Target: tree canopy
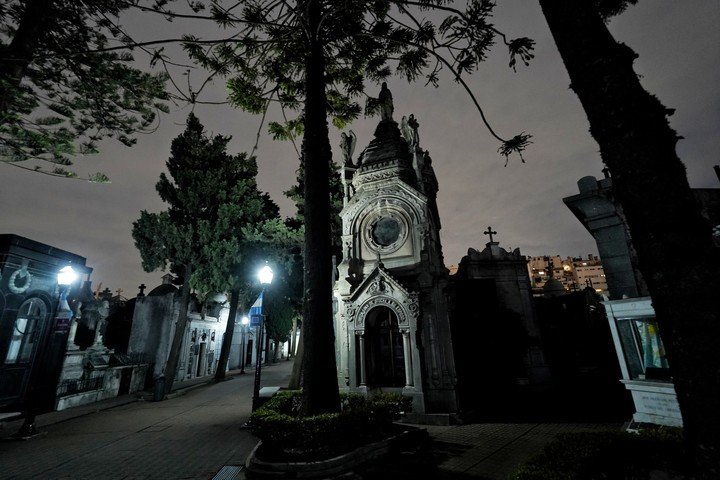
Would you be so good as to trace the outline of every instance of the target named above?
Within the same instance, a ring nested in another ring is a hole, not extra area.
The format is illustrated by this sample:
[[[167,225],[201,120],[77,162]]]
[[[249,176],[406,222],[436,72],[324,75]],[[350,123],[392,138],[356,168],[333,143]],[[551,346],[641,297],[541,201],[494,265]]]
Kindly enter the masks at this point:
[[[133,56],[127,51],[106,51],[113,47],[133,44],[118,22],[118,15],[131,5],[125,3],[105,0],[10,0],[0,4],[0,162],[56,176],[75,177],[76,173],[71,168],[74,156],[98,153],[98,141],[110,136],[129,146],[135,143],[134,133],[152,131],[157,111],[166,111],[165,74],[150,74],[133,66]],[[104,173],[89,175],[90,181],[103,182],[110,180]]]
[[[229,155],[226,151],[230,138],[219,135],[209,138],[197,117],[191,113],[188,118],[186,130],[171,143],[171,155],[166,164],[169,176],[162,172],[156,188],[160,196],[168,205],[168,210],[158,213],[141,212],[141,216],[133,225],[133,237],[141,255],[143,268],[147,271],[170,268],[183,274],[183,297],[180,309],[180,314],[166,372],[174,376],[180,344],[186,323],[190,289],[194,287],[201,297],[208,293],[223,291],[237,291],[249,280],[238,269],[247,249],[243,249],[243,230],[262,224],[277,213],[277,208],[267,196],[258,191],[256,182],[257,166],[254,158],[245,154]]]
[[[526,38],[509,40],[488,21],[494,4],[491,0],[470,0],[460,9],[443,0],[396,1],[254,0],[232,4],[212,0],[208,5],[193,3],[197,16],[216,21],[226,35],[222,38],[202,39],[189,35],[185,36],[184,48],[193,60],[216,76],[226,77],[231,103],[251,113],[264,113],[270,104],[279,105],[287,121],[269,124],[270,133],[276,138],[303,137],[302,148],[305,243],[303,337],[304,349],[304,411],[309,414],[337,411],[339,407],[331,300],[332,269],[330,220],[331,216],[330,169],[332,162],[327,122],[329,117],[336,127],[342,128],[362,113],[373,114],[378,110],[379,102],[366,93],[366,87],[380,83],[395,73],[410,81],[423,80],[433,85],[439,85],[441,71],[445,71],[466,90],[491,133],[500,141],[499,152],[507,157],[515,152],[521,156],[531,137],[524,133],[503,139],[491,129],[464,78],[476,70],[497,37],[509,48],[511,68],[519,61],[530,61],[533,42]],[[188,16],[171,11],[172,3],[160,2],[144,8],[170,18]],[[298,116],[288,117],[285,113],[295,111]],[[426,12],[432,12],[433,20],[425,18]]]

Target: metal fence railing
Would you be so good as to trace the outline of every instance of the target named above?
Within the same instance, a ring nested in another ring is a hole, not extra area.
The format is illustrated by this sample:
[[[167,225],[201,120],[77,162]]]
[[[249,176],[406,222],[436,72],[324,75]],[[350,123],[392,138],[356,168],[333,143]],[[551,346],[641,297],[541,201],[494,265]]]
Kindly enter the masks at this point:
[[[137,365],[148,364],[153,363],[154,358],[150,355],[146,353],[140,352],[133,352],[135,353],[121,354],[113,354],[114,363],[121,365]]]
[[[68,379],[61,382],[58,388],[58,397],[66,396],[89,391],[102,389],[103,383],[103,377],[92,377],[94,378],[82,379]]]

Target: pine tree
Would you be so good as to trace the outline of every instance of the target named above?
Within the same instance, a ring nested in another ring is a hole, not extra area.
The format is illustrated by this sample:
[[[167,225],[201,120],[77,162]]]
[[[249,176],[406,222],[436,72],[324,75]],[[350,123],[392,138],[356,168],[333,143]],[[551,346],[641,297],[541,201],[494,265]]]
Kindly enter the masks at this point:
[[[306,415],[338,411],[340,407],[337,381],[331,299],[332,272],[330,167],[332,163],[327,117],[340,129],[359,116],[363,109],[357,99],[364,98],[366,82],[379,83],[395,72],[411,81],[423,79],[434,85],[438,84],[440,70],[445,70],[466,89],[476,106],[480,108],[463,78],[473,72],[499,33],[510,52],[513,66],[517,57],[526,62],[531,56],[532,41],[528,39],[507,40],[488,21],[494,3],[489,0],[470,0],[463,10],[453,8],[449,2],[436,0],[359,2],[351,0],[337,1],[318,0],[278,1],[257,0],[244,3],[241,13],[212,2],[209,13],[224,29],[239,28],[229,41],[219,41],[208,47],[195,37],[186,36],[185,50],[202,66],[220,75],[227,76],[231,103],[249,112],[263,113],[272,101],[284,109],[302,110],[301,114],[283,124],[270,123],[271,134],[279,138],[303,135],[302,147],[305,247],[303,333],[303,364],[304,376],[303,409]],[[501,143],[499,150],[506,156],[514,152],[521,154],[529,142],[529,135],[519,134],[506,141],[489,130]],[[439,21],[437,25],[421,16],[429,9]],[[377,109],[377,102],[369,101],[365,110],[369,113]],[[172,12],[159,7],[163,15],[172,16]]]
[[[332,255],[340,261],[342,254],[342,244],[341,240],[342,230],[342,221],[340,215],[343,205],[343,187],[338,165],[334,161],[329,165],[330,177],[330,224],[332,251]],[[296,172],[296,184],[283,193],[294,202],[296,207],[296,212],[295,216],[287,218],[285,222],[287,226],[294,229],[298,229],[304,225],[304,167],[301,159],[300,166]]]
[[[182,272],[183,279],[180,312],[165,371],[167,379],[166,390],[170,392],[177,368],[180,347],[186,326],[190,290],[194,287],[202,296],[210,292],[235,290],[244,278],[234,269],[242,258],[243,228],[265,222],[267,215],[277,214],[277,208],[268,203],[269,199],[258,191],[256,183],[257,167],[255,159],[244,154],[231,156],[225,152],[230,138],[218,135],[209,139],[197,117],[190,113],[185,131],[172,141],[170,158],[166,163],[169,175],[162,173],[156,187],[160,196],[168,205],[168,210],[158,213],[141,212],[141,216],[133,225],[133,238],[141,254],[143,268],[147,271],[169,268]]]

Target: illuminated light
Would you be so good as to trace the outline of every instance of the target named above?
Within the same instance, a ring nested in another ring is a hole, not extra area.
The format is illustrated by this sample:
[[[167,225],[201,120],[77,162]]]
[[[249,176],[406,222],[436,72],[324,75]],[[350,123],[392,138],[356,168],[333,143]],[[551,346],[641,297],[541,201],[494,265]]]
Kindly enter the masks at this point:
[[[267,265],[265,265],[258,273],[258,277],[261,284],[269,284],[271,283],[273,279],[273,274],[274,276],[272,269]]]
[[[70,285],[76,281],[78,277],[77,273],[74,270],[71,266],[67,265],[60,270],[57,275],[57,281],[59,285],[66,286]]]
[[[241,322],[243,326],[247,326],[249,323],[249,318],[247,316],[243,316],[241,320]]]

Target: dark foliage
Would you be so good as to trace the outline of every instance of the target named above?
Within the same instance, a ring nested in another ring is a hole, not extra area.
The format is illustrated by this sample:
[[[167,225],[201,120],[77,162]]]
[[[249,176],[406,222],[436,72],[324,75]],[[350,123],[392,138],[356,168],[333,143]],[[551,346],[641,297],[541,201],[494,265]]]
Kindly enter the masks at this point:
[[[309,416],[301,416],[302,404],[301,391],[286,391],[277,394],[251,416],[252,433],[263,441],[262,458],[275,461],[309,461],[328,458],[342,454],[360,446],[383,439],[397,432],[392,422],[398,419],[401,412],[409,411],[411,399],[395,394],[381,394],[368,398],[355,394],[341,394],[342,412]]]

